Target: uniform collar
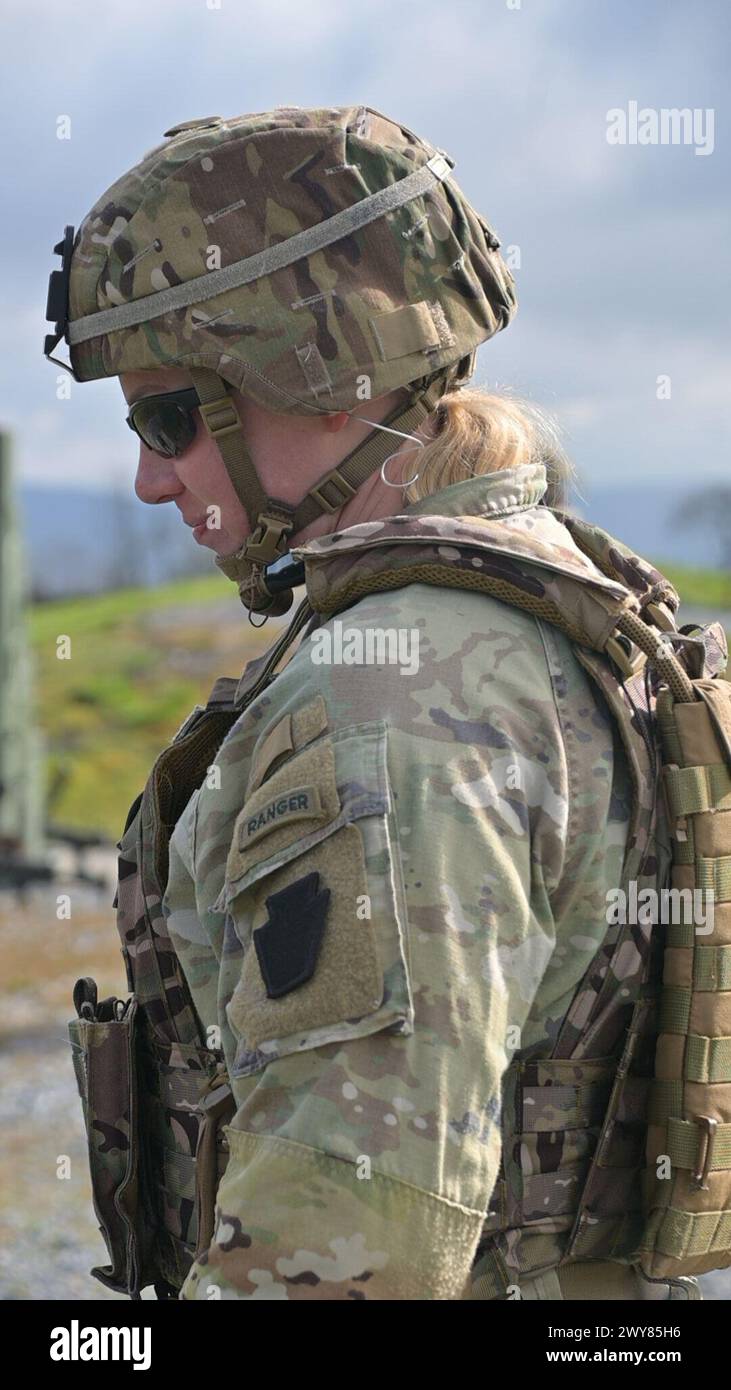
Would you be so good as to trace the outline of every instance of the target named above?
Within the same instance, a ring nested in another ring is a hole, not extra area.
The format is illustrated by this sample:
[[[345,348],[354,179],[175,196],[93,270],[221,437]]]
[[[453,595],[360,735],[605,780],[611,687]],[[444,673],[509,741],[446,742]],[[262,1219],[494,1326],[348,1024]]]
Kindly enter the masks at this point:
[[[532,463],[473,477],[447,487],[419,501],[403,506],[398,513],[367,522],[360,522],[338,531],[331,532],[292,547],[291,554],[300,557],[326,557],[340,549],[357,546],[360,538],[380,534],[384,536],[408,525],[408,518],[433,517],[455,519],[491,521],[533,509],[541,502],[547,490],[546,467],[541,463]],[[427,522],[421,527],[416,522],[417,531],[426,535],[431,529]]]
[[[409,515],[469,516],[473,517],[506,515],[536,506],[545,495],[548,486],[545,465],[539,462],[515,467],[477,476],[451,485],[428,497],[404,507],[401,514]]]

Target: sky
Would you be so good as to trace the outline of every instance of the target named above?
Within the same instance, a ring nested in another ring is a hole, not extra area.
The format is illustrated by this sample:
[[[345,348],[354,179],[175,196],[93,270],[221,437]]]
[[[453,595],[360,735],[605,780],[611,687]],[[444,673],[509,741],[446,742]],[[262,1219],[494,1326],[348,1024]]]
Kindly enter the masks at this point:
[[[136,453],[117,379],[71,385],[70,399],[57,399],[59,373],[42,355],[48,275],[60,262],[51,252],[68,222],[77,227],[95,200],[177,122],[211,114],[227,116],[285,106],[369,104],[449,152],[460,188],[521,259],[514,269],[520,306],[513,324],[479,351],[477,381],[524,395],[554,413],[580,477],[587,484],[729,479],[731,348],[731,239],[729,235],[729,73],[731,6],[727,0],[417,0],[131,0],[118,5],[80,0],[26,0],[5,10],[0,107],[4,127],[5,214],[0,221],[4,312],[0,318],[0,427],[12,429],[20,480],[104,488],[133,478]],[[631,103],[649,111],[687,107],[697,112],[696,143],[609,143],[609,111],[631,112]],[[60,116],[70,117],[71,139],[56,138]]]

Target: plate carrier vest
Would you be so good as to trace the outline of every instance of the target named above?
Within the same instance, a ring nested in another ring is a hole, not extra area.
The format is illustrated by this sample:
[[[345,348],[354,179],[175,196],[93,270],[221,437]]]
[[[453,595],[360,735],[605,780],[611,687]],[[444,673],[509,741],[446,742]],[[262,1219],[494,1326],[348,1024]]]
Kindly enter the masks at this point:
[[[369,544],[366,567],[345,563],[340,578],[318,605],[318,559],[307,559],[308,597],[271,651],[248,666],[242,681],[219,678],[205,707],[197,706],[159,758],[128,817],[119,848],[118,923],[130,997],[99,1001],[93,979],[79,979],[73,995],[78,1016],[69,1025],[75,1070],[86,1123],[94,1205],[111,1264],[91,1270],[107,1286],[135,1298],[151,1283],[160,1297],[177,1297],[194,1258],[213,1241],[215,1192],[228,1160],[224,1128],[236,1110],[221,1049],[207,1044],[160,909],[167,881],[169,840],[175,824],[242,711],[274,678],[279,661],[309,619],[311,628],[369,594],[416,582],[484,591],[562,629],[617,724],[632,778],[632,809],[621,884],[624,891],[701,889],[714,894],[713,930],[650,919],[611,925],[582,979],[551,1049],[516,1051],[502,1081],[502,1161],[472,1271],[472,1297],[501,1299],[521,1278],[574,1260],[631,1262],[655,1280],[696,1274],[731,1265],[731,684],[721,677],[728,653],[721,624],[675,628],[678,594],[657,570],[595,526],[541,506],[571,533],[566,552],[534,544],[530,530],[512,550],[499,520],[462,518],[445,560],[444,537],[425,535],[423,515],[413,541],[398,522],[384,527],[380,545]]]

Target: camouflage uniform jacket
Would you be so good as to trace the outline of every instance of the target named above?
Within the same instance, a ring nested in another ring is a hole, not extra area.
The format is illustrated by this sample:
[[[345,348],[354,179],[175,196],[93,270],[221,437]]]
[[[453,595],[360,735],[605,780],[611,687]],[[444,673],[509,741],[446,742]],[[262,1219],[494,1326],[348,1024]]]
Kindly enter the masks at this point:
[[[214,1242],[192,1265],[181,1298],[469,1298],[470,1276],[500,1164],[501,1080],[516,1049],[547,1050],[607,929],[607,894],[620,880],[629,817],[630,777],[607,711],[561,631],[488,595],[410,584],[389,594],[371,594],[305,636],[287,665],[237,720],[172,834],[164,915],[204,1032],[221,1041],[237,1109],[226,1131],[231,1155],[218,1191]],[[468,480],[408,509],[410,515],[514,517],[524,513],[569,551],[575,547],[567,530],[540,501],[546,476],[540,467]],[[398,661],[378,661],[377,633],[389,628],[402,635]],[[334,537],[307,546],[326,553]]]

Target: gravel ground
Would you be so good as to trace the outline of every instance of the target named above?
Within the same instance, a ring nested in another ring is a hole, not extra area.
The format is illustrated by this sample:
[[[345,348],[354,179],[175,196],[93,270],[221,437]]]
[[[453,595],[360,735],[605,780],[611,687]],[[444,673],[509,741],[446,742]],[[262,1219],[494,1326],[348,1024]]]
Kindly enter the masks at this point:
[[[66,1022],[74,1015],[71,994],[75,980],[82,974],[95,974],[101,996],[127,992],[111,905],[112,893],[69,882],[54,882],[29,889],[23,896],[0,892],[0,932],[4,962],[0,1003],[0,1064],[3,1078],[0,1101],[0,1298],[8,1300],[61,1299],[122,1300],[88,1273],[93,1264],[107,1265],[108,1257],[92,1206],[82,1112],[72,1062]],[[69,893],[72,918],[59,921],[56,916],[56,894]],[[107,879],[110,858],[100,854],[93,868]],[[56,1175],[64,1155],[68,1160],[68,1177]]]
[[[67,1002],[76,976],[92,972],[98,978],[100,995],[125,992],[117,938],[106,894],[100,898],[87,888],[74,891],[75,930],[72,937],[58,938],[70,924],[49,920],[49,887],[30,893],[23,904],[0,893],[0,936],[11,963],[0,997],[0,1063],[3,1079],[0,1099],[0,1300],[117,1300],[125,1296],[112,1293],[88,1273],[93,1264],[107,1264],[106,1248],[99,1232],[91,1202],[84,1130],[66,1026],[73,1011]],[[731,1270],[705,1275],[701,1281],[705,1299],[731,1299]],[[70,1176],[57,1177],[58,1164],[66,1155]],[[142,1296],[155,1298],[150,1288]]]

